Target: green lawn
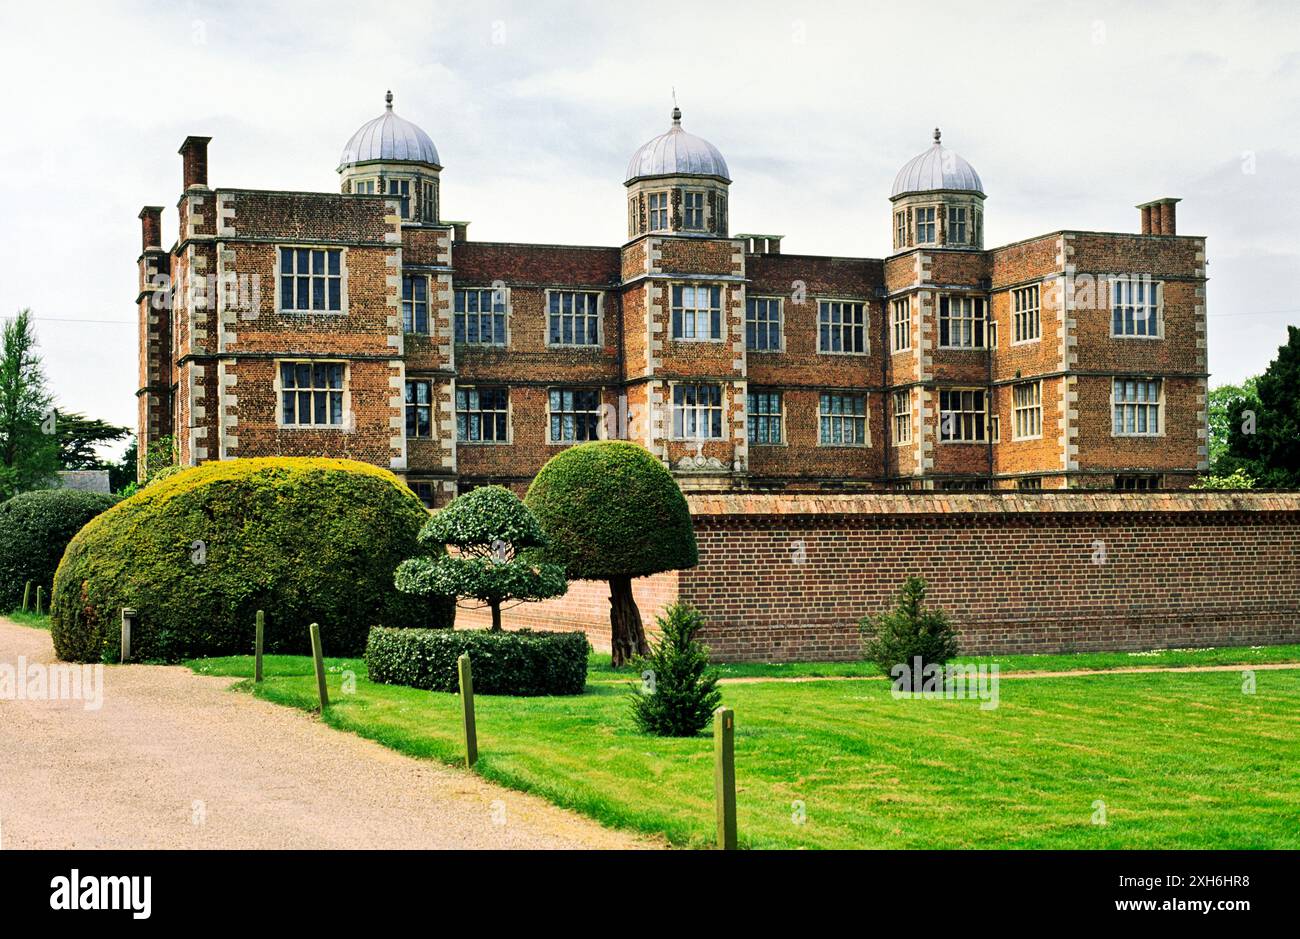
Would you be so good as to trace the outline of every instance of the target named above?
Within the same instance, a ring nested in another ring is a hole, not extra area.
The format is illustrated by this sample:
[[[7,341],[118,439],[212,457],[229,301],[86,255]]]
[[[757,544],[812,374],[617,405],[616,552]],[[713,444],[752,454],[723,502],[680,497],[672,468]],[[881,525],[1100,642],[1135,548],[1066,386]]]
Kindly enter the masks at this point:
[[[7,618],[18,624],[48,630],[50,627],[50,621],[48,613],[37,614],[34,612],[24,612],[20,609],[11,612],[7,614]]]
[[[1058,677],[1005,682],[996,710],[981,710],[977,700],[894,700],[885,681],[768,682],[724,685],[724,702],[735,709],[739,828],[743,845],[754,848],[993,847],[1078,848],[1300,848],[1300,671],[1258,671],[1256,694],[1244,695],[1238,671]],[[476,697],[481,773],[488,778],[544,797],[615,826],[666,835],[674,845],[706,846],[712,835],[712,738],[680,740],[643,737],[632,730],[623,696],[633,677],[596,656],[586,695],[572,698]],[[328,722],[416,756],[454,762],[460,758],[458,697],[368,683],[361,660],[330,659]],[[274,656],[266,658],[266,680],[254,693],[273,701],[310,710],[317,702],[309,658]],[[1219,660],[1274,661],[1289,655],[1274,649],[1170,653],[1177,664],[1208,664]],[[1160,657],[1119,655],[1050,657],[1061,668],[1155,664]],[[251,676],[250,657],[189,662],[200,673]],[[816,667],[842,675],[837,666],[730,666],[732,674],[807,674]],[[1021,669],[1045,669],[1042,656],[1010,659]],[[1107,825],[1093,825],[1097,799],[1105,803]],[[356,693],[340,692],[347,671],[355,674]],[[794,822],[801,802],[807,820]]]

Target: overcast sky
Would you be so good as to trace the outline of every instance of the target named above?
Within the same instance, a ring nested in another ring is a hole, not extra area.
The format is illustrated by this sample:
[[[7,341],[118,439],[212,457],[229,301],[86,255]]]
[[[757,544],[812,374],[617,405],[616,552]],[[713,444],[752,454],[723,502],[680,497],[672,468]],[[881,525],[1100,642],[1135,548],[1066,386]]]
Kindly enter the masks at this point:
[[[1136,232],[1139,201],[1179,195],[1179,232],[1208,236],[1211,383],[1237,381],[1266,367],[1300,310],[1300,11],[1294,3],[887,3],[708,2],[492,3],[72,3],[3,1],[0,20],[0,315],[33,308],[50,380],[62,407],[134,426],[137,373],[134,295],[141,205],[164,204],[164,244],[174,240],[181,171],[177,148],[188,134],[209,135],[212,186],[336,191],[338,154],[356,127],[382,112],[384,90],[394,90],[396,111],[431,134],[443,161],[443,217],[469,220],[476,239],[617,245],[625,238],[624,169],[636,146],[667,128],[675,87],[687,129],[717,144],[732,170],[732,230],[784,234],[787,252],[881,257],[889,251],[888,192],[898,167],[929,145],[933,127],[979,170],[987,192],[986,243],[996,245],[1064,228]]]

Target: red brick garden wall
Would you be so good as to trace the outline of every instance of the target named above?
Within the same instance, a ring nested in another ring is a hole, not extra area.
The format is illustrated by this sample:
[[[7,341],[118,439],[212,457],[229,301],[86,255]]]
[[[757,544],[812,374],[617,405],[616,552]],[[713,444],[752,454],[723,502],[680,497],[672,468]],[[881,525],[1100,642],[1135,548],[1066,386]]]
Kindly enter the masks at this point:
[[[706,640],[720,661],[775,661],[853,659],[861,653],[855,621],[888,606],[905,575],[920,574],[931,584],[931,599],[949,612],[969,653],[1057,652],[1300,642],[1300,494],[1046,492],[1030,494],[979,493],[838,495],[727,494],[690,496],[700,549],[699,567],[642,583],[637,597],[647,621],[676,595],[694,603],[707,618]],[[585,628],[607,642],[607,592],[577,584],[565,599],[517,607],[506,622],[540,628]]]

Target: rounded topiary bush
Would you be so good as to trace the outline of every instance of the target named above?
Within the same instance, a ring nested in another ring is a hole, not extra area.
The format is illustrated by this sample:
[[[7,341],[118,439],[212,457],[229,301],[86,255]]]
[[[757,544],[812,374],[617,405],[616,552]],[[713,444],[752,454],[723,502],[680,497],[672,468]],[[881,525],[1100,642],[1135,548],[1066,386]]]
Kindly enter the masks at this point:
[[[648,654],[649,650],[630,580],[663,571],[694,567],[698,562],[698,551],[688,504],[668,469],[646,449],[631,442],[599,441],[568,448],[551,459],[535,477],[524,500],[542,526],[548,542],[536,552],[542,560],[563,566],[569,579],[577,580],[608,580],[611,594],[611,655],[614,666],[628,664],[635,656]]]
[[[53,489],[27,492],[0,503],[0,612],[7,612],[21,605],[26,582],[44,586],[47,592],[51,589],[55,572],[69,542],[86,523],[115,504],[118,497],[105,494],[68,489]]]
[[[371,626],[436,627],[452,625],[455,600],[405,595],[394,588],[395,567],[417,550],[417,535],[428,516],[419,499],[390,472],[362,463],[341,459],[268,458],[210,462],[154,482],[92,521],[71,542],[54,578],[50,624],[57,654],[67,661],[99,661],[114,657],[120,642],[120,608],[133,607],[139,615],[132,637],[133,659],[171,661],[187,657],[251,653],[257,609],[266,611],[265,652],[305,655],[310,649],[307,625],[320,622],[326,655],[360,655]]]

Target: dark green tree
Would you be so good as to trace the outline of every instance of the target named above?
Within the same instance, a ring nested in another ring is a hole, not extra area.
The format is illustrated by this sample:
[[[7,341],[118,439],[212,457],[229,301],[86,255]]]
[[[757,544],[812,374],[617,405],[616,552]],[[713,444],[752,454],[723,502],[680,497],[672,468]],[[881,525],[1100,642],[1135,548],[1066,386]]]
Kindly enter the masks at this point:
[[[58,468],[58,450],[55,434],[57,424],[40,359],[36,351],[37,344],[29,310],[24,309],[4,325],[0,343],[0,496],[9,497],[15,493],[45,486],[52,481]]]
[[[417,539],[430,553],[404,561],[397,569],[395,581],[399,591],[417,595],[467,598],[490,606],[493,631],[500,631],[502,603],[545,599],[564,594],[568,586],[562,566],[531,560],[525,552],[542,547],[547,542],[535,516],[513,492],[502,486],[483,486],[459,497],[428,519]],[[454,554],[446,553],[447,546],[456,549]]]
[[[895,607],[876,618],[864,617],[859,623],[864,642],[865,657],[877,665],[886,676],[896,665],[904,665],[911,670],[917,657],[922,669],[931,664],[942,665],[958,654],[959,648],[956,634],[945,613],[939,609],[927,608],[925,602],[927,586],[923,579],[913,576],[906,579],[898,596]]]
[[[73,412],[57,411],[55,433],[58,446],[60,466],[64,469],[73,470],[106,468],[110,466],[98,453],[99,447],[122,440],[130,434],[130,429]]]
[[[704,624],[700,613],[687,603],[673,603],[657,620],[661,636],[652,646],[651,654],[637,658],[637,666],[643,670],[642,690],[631,693],[630,702],[635,724],[642,732],[661,736],[688,737],[697,735],[711,722],[713,713],[721,701],[721,692],[717,687],[718,673],[709,667],[708,649],[695,637]]]
[[[1223,476],[1240,468],[1256,480],[1258,488],[1300,488],[1300,327],[1288,326],[1288,340],[1256,383],[1257,401],[1246,398],[1234,400],[1229,408],[1227,452],[1215,467],[1215,472]]]
[[[570,579],[608,581],[611,595],[611,644],[613,665],[620,666],[649,653],[642,621],[633,596],[632,579],[663,571],[693,567],[699,560],[688,504],[667,468],[645,449],[631,442],[601,441],[570,447],[552,458],[534,478],[525,500],[540,521],[549,543],[541,553],[544,559],[563,566]]]
[[[137,488],[138,458],[138,444],[136,438],[132,436],[131,441],[118,461],[109,465],[110,481],[110,488],[114,493],[129,494],[128,487]]]

